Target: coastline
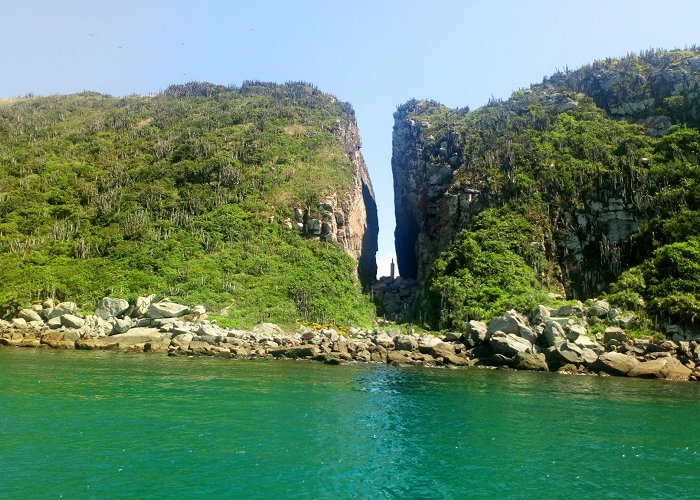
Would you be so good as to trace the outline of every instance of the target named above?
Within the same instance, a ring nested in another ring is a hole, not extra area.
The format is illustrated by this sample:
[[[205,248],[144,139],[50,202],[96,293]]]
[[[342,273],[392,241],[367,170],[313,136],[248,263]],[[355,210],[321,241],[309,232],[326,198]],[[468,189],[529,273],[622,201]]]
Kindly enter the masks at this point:
[[[571,374],[592,374],[688,381],[700,380],[700,348],[695,340],[628,339],[620,327],[607,327],[600,341],[587,335],[581,325],[580,308],[569,307],[569,316],[551,317],[545,306],[540,306],[531,325],[527,318],[513,310],[487,324],[472,320],[466,333],[449,332],[441,336],[414,333],[397,328],[381,329],[350,328],[340,333],[334,329],[303,327],[299,332],[289,333],[270,323],[262,323],[250,330],[222,328],[208,318],[203,306],[192,308],[167,301],[152,303],[153,297],[141,297],[131,306],[126,300],[106,298],[101,301],[94,314],[80,315],[72,302],[54,303],[50,300],[22,311],[10,322],[0,320],[0,346],[158,353],[173,356],[210,356],[235,359],[270,359],[283,358],[311,360],[328,364],[340,364],[354,362],[456,368],[476,367],[547,371]]]

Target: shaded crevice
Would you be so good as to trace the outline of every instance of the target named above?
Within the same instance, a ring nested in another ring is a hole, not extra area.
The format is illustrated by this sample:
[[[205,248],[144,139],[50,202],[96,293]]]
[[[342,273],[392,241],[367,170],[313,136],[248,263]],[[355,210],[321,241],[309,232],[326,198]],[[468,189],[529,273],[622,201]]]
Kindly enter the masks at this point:
[[[400,276],[404,278],[417,279],[418,263],[416,252],[416,245],[418,237],[418,227],[414,218],[405,215],[401,216],[397,212],[397,222],[395,232],[395,243],[398,267]]]
[[[361,254],[358,263],[358,275],[364,291],[368,291],[376,280],[377,269],[376,256],[378,249],[378,238],[379,228],[376,202],[368,186],[363,181],[362,186],[362,194],[365,207],[367,225],[362,240],[362,245]]]

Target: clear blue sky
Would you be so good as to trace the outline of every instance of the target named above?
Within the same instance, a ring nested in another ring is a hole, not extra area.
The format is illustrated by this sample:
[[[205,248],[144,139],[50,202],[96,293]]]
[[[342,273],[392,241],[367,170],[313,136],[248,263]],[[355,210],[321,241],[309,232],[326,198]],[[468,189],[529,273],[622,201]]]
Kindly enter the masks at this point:
[[[430,98],[452,106],[480,107],[492,96],[505,99],[513,92],[567,66],[572,69],[597,59],[652,48],[676,48],[700,42],[700,1],[694,0],[512,0],[422,0],[324,0],[273,1],[269,0],[123,0],[119,1],[77,0],[0,0],[2,63],[0,97],[13,97],[31,92],[42,95],[93,90],[114,95],[157,92],[172,84],[195,80],[236,85],[249,78],[272,81],[306,80],[354,105],[364,142],[363,151],[378,199],[380,226],[380,273],[388,274],[388,261],[393,254],[393,190],[390,164],[393,115],[396,106],[411,98]]]

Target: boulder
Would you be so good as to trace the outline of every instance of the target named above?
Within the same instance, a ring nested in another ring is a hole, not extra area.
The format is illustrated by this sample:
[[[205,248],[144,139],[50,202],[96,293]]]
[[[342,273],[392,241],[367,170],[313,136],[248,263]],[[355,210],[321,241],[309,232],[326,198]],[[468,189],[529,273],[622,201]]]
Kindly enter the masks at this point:
[[[52,329],[58,329],[62,327],[62,323],[61,318],[62,317],[58,316],[48,320],[47,323],[48,327]]]
[[[400,335],[395,337],[394,341],[395,349],[405,351],[412,351],[418,348],[418,344],[415,338],[411,336],[405,335]]]
[[[642,362],[630,370],[627,375],[631,377],[650,378],[664,378],[665,368],[668,363],[669,358],[666,357]]]
[[[614,340],[620,342],[624,342],[628,340],[628,338],[626,334],[621,328],[617,327],[607,327],[604,332],[604,341],[606,346],[610,340]]]
[[[59,317],[62,326],[69,328],[79,329],[85,325],[85,320],[78,316],[71,314],[65,314]]]
[[[113,327],[110,333],[112,336],[125,333],[129,331],[131,327],[131,321],[129,317],[121,319],[119,318],[112,318],[112,322]]]
[[[119,347],[131,346],[148,342],[155,342],[164,338],[165,336],[155,328],[131,328],[128,332],[112,335],[106,338],[105,342],[114,343],[114,342],[118,343]]]
[[[394,348],[394,339],[385,332],[379,332],[372,340],[374,344],[386,348]]]
[[[436,358],[442,358],[450,356],[455,354],[454,344],[449,343],[441,342],[431,347],[426,353]]]
[[[532,315],[532,324],[536,324],[545,323],[550,319],[551,315],[551,310],[546,306],[542,305],[538,305],[534,311]]]
[[[125,313],[129,308],[129,304],[127,300],[119,298],[106,297],[100,300],[95,311],[95,315],[105,320],[107,320],[113,317],[118,317]]]
[[[576,301],[572,304],[567,304],[559,307],[556,312],[556,315],[560,317],[573,316],[582,316],[584,311],[584,306],[580,301]]]
[[[544,342],[546,347],[552,346],[556,346],[566,341],[567,341],[566,335],[564,330],[560,323],[552,320],[548,320],[546,324],[543,334]]]
[[[317,346],[309,344],[294,347],[269,349],[268,353],[275,357],[299,358],[303,358],[316,356],[319,354],[319,350]]]
[[[587,311],[587,314],[589,317],[606,318],[611,308],[610,304],[606,301],[602,300],[594,300],[591,304]]]
[[[421,353],[431,353],[434,346],[443,343],[441,339],[432,335],[425,334],[420,336],[418,340],[418,348]]]
[[[526,339],[513,334],[508,334],[498,331],[493,333],[489,339],[489,344],[495,354],[500,354],[510,358],[514,357],[519,352],[533,352],[533,345]]]
[[[488,326],[487,335],[492,335],[496,332],[500,331],[506,334],[512,334],[526,339],[532,344],[536,339],[536,335],[530,327],[526,318],[514,310],[510,310],[506,314],[491,321]]]
[[[465,336],[465,344],[470,347],[475,347],[485,342],[488,334],[488,328],[486,324],[480,321],[475,320],[471,320],[468,324],[468,328],[467,333]]]
[[[571,364],[578,366],[585,362],[582,349],[575,344],[569,341],[567,341],[555,346],[554,354],[558,357],[560,365]]]
[[[445,341],[452,342],[457,342],[461,340],[464,335],[463,333],[459,332],[447,332],[444,337]]]
[[[565,335],[568,340],[573,342],[578,338],[585,335],[587,331],[585,326],[578,323],[572,323],[564,327]]]
[[[11,320],[11,324],[16,327],[24,327],[27,325],[27,321],[23,318],[14,318]]]
[[[598,357],[598,359],[589,367],[593,371],[604,372],[613,375],[623,376],[627,374],[640,363],[636,358],[617,352],[606,352]]]
[[[669,380],[688,381],[693,373],[691,369],[681,363],[678,359],[674,358],[668,358],[667,357],[668,361],[664,370],[664,379]]]
[[[593,351],[598,354],[602,354],[605,350],[604,346],[603,346],[591,338],[585,335],[580,335],[572,342],[583,349],[588,349]]]
[[[544,355],[525,352],[517,352],[513,359],[513,367],[520,370],[543,371],[548,371],[549,369]]]
[[[36,311],[32,309],[22,309],[18,314],[18,318],[24,319],[27,322],[31,322],[36,321],[43,322],[41,315]]]
[[[184,350],[187,350],[191,341],[194,339],[194,335],[191,333],[185,333],[183,334],[176,335],[172,338],[170,343],[172,347],[176,348],[180,348]]]
[[[470,364],[469,361],[465,358],[456,354],[450,353],[446,353],[442,356],[442,360],[445,365],[462,366],[466,366]]]
[[[190,310],[187,306],[171,302],[160,302],[156,303],[152,303],[148,308],[147,313],[152,319],[170,318],[174,318],[182,316],[190,312]]]
[[[135,302],[133,314],[135,318],[140,318],[146,315],[152,302],[155,297],[155,295],[146,296],[138,297]]]
[[[47,319],[51,319],[54,318],[59,317],[65,314],[73,314],[78,306],[73,302],[62,302],[57,305],[52,309],[51,309]]]

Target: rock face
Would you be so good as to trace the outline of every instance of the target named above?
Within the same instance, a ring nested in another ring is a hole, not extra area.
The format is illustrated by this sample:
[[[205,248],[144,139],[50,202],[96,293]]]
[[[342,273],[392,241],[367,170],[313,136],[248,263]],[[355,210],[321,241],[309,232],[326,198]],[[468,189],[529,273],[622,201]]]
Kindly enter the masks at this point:
[[[619,63],[620,68],[601,62],[576,71],[558,74],[513,96],[510,100],[494,105],[492,113],[450,110],[432,101],[411,101],[400,107],[394,115],[392,170],[394,178],[395,209],[397,224],[395,232],[396,251],[400,275],[423,284],[434,261],[454,239],[457,233],[485,208],[502,206],[508,199],[508,190],[495,185],[483,171],[472,170],[472,164],[490,163],[494,169],[506,169],[525,160],[497,157],[509,154],[501,150],[491,158],[464,157],[466,145],[498,134],[511,119],[516,120],[522,110],[534,102],[558,114],[578,108],[580,99],[592,100],[610,116],[644,124],[649,133],[662,133],[673,123],[700,124],[700,56],[696,51],[675,52],[653,58],[634,56]],[[620,184],[609,183],[587,197],[551,210],[540,241],[532,242],[542,249],[561,286],[569,297],[590,297],[628,265],[633,251],[629,238],[638,231],[648,216],[642,203],[632,195],[635,191],[634,176],[622,170]],[[464,126],[439,121],[448,113],[456,123],[476,113],[478,117]],[[603,315],[606,303],[596,304],[595,313]]]
[[[377,273],[376,254],[378,247],[378,220],[375,196],[367,168],[360,150],[362,141],[354,118],[346,123],[339,123],[334,130],[336,136],[344,148],[353,166],[353,185],[342,197],[333,191],[318,203],[318,215],[298,209],[295,215],[297,224],[301,225],[307,236],[316,237],[325,242],[338,242],[346,252],[356,260],[358,276],[366,291],[374,282]]]

